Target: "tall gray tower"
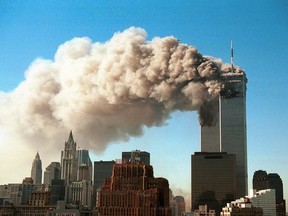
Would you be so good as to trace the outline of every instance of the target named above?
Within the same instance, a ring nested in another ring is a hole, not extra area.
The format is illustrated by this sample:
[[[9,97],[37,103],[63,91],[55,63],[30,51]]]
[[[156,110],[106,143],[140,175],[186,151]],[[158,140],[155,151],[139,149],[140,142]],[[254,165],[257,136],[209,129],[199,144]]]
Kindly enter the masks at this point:
[[[236,198],[244,197],[248,193],[247,186],[247,152],[246,117],[246,87],[247,79],[245,74],[243,71],[235,70],[232,63],[231,66],[231,71],[221,75],[222,83],[222,90],[218,100],[214,102],[213,107],[217,111],[216,117],[217,121],[215,125],[211,126],[201,126],[201,152],[225,152],[236,155],[236,169],[237,185]]]
[[[76,142],[74,142],[72,131],[70,131],[69,137],[67,142],[66,140],[65,144],[64,151],[61,152],[61,179],[65,180],[66,182],[67,183],[78,180],[77,179],[77,163],[76,146]]]
[[[42,162],[40,158],[38,151],[37,153],[34,160],[33,159],[31,173],[31,178],[33,179],[33,183],[36,184],[41,184],[42,182]]]
[[[92,181],[92,162],[89,155],[89,151],[84,149],[79,149],[81,150],[77,150],[77,181],[81,181],[84,180],[88,181]]]

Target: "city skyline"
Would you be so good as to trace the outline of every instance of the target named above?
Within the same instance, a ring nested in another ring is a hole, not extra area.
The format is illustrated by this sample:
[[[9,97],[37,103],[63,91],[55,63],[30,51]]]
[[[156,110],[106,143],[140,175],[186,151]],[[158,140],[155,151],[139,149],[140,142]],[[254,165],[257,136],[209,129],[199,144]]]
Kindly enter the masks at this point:
[[[86,6],[80,2],[68,3],[58,3],[54,2],[37,4],[26,2],[7,3],[1,0],[1,19],[0,23],[3,30],[0,36],[2,42],[0,55],[3,60],[0,66],[0,74],[1,106],[6,107],[7,95],[12,94],[17,87],[20,92],[20,83],[27,79],[28,68],[36,58],[41,57],[52,62],[59,46],[67,41],[71,41],[75,37],[89,37],[94,43],[99,42],[103,43],[111,39],[115,32],[122,32],[133,26],[145,29],[148,35],[147,40],[151,41],[155,36],[161,38],[172,35],[183,43],[197,47],[200,53],[222,59],[225,63],[230,63],[230,41],[233,40],[234,48],[234,63],[244,69],[248,78],[247,89],[247,135],[248,169],[248,189],[252,188],[252,178],[254,171],[262,169],[270,173],[278,173],[283,180],[284,196],[287,200],[288,189],[287,184],[288,178],[285,166],[288,162],[283,153],[287,148],[287,133],[285,133],[285,120],[288,116],[285,112],[287,93],[287,74],[284,63],[287,58],[288,30],[286,26],[288,19],[286,12],[288,7],[287,2],[281,1],[277,2],[267,1],[265,5],[259,2],[239,1],[208,2],[196,1],[192,3],[188,1],[182,1],[175,3],[170,2],[164,5],[159,2],[149,1],[145,3],[137,2],[125,5],[115,2],[108,4],[87,2]],[[41,157],[43,170],[53,161],[60,161],[60,153],[58,149],[62,149],[68,133],[72,130],[76,141],[79,147],[94,151],[90,156],[92,161],[117,159],[121,157],[121,152],[138,149],[149,152],[156,175],[167,178],[174,193],[181,195],[190,194],[190,155],[200,150],[200,128],[196,112],[186,112],[174,111],[162,127],[144,127],[142,136],[130,137],[127,142],[119,141],[114,141],[99,152],[94,149],[88,148],[82,140],[80,132],[74,132],[78,128],[68,128],[62,131],[60,137],[53,137],[53,133],[49,134],[49,128],[47,128],[48,136],[42,137],[44,131],[39,131],[36,136],[30,136],[37,130],[31,121],[31,130],[23,134],[19,133],[19,129],[10,132],[13,117],[4,115],[6,110],[1,109],[0,125],[1,149],[0,170],[4,173],[10,173],[5,178],[1,174],[0,183],[19,182],[30,174],[31,163],[38,149]],[[176,174],[169,172],[170,163],[177,164]],[[6,167],[10,161],[12,166]],[[11,154],[14,160],[12,165]],[[19,107],[23,104],[19,101]]]

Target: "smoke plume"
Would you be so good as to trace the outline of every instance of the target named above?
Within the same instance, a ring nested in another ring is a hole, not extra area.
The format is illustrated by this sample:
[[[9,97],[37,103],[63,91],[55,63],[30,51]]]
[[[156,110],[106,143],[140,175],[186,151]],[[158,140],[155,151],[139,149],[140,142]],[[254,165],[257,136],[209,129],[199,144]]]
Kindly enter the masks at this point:
[[[146,40],[146,31],[140,28],[132,27],[122,32],[115,33],[111,39],[104,43],[94,43],[88,38],[75,38],[60,45],[53,60],[37,59],[32,63],[26,72],[26,79],[15,89],[9,93],[1,93],[0,106],[0,126],[7,131],[19,134],[32,142],[42,142],[53,139],[62,147],[65,140],[56,140],[60,137],[67,136],[71,129],[78,134],[77,140],[84,146],[95,151],[102,151],[110,141],[127,141],[130,136],[138,136],[142,134],[143,127],[161,126],[173,111],[178,110],[185,111],[194,110],[199,112],[199,120],[202,125],[210,125],[213,121],[213,110],[209,105],[218,97],[221,87],[220,77],[221,73],[229,72],[228,67],[219,60],[211,57],[203,57],[195,47],[180,43],[177,39],[171,36],[162,38],[156,37],[150,41]]]

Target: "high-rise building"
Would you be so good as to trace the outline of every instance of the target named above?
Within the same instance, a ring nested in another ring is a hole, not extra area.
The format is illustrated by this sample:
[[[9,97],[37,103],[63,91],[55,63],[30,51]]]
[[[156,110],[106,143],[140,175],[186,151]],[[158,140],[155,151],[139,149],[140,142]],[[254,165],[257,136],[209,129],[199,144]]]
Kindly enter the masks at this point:
[[[52,205],[56,205],[58,201],[64,201],[65,199],[65,195],[66,189],[65,184],[65,180],[56,179],[52,179],[51,181],[50,190],[50,204]]]
[[[80,149],[82,150],[77,150],[77,170],[78,168],[77,175],[77,181],[81,181],[83,180],[88,181],[92,181],[92,163],[89,155],[89,151],[84,149]]]
[[[247,146],[246,123],[246,85],[247,79],[245,73],[240,71],[234,71],[232,64],[231,70],[232,72],[223,73],[221,76],[222,84],[222,88],[221,93],[217,101],[211,102],[211,109],[216,110],[216,115],[211,124],[201,124],[201,152],[225,152],[236,155],[237,188],[236,197],[243,197],[248,193],[247,186]]]
[[[31,173],[31,177],[33,180],[34,184],[41,184],[42,182],[42,161],[41,161],[39,153],[37,151],[37,153],[34,160],[33,159]]]
[[[102,161],[94,161],[94,179],[93,198],[93,202],[95,206],[97,202],[97,200],[98,192],[102,186],[103,182],[106,178],[111,178],[112,174],[113,166],[115,163],[115,161],[104,161],[100,160]]]
[[[172,211],[171,214],[171,216],[181,216],[185,211],[185,200],[183,196],[174,196],[170,202],[170,206]]]
[[[210,153],[212,152],[195,152],[191,160],[192,185],[191,189],[192,201],[191,205],[193,210],[198,209],[200,205],[207,205],[209,209],[212,209],[216,211],[218,216],[222,208],[230,201],[235,200],[236,194],[236,154],[229,154],[222,152]]]
[[[250,198],[253,205],[253,206],[262,208],[263,210],[263,216],[275,216],[276,214],[276,204],[275,206],[276,201],[275,190],[273,189],[268,189],[264,190],[260,190],[256,192],[255,190],[252,190],[252,194],[250,194]]]
[[[279,216],[285,216],[286,214],[286,202],[283,196],[283,185],[282,180],[278,174],[276,173],[270,173],[268,174],[269,188],[271,189],[275,189],[276,197],[276,215]]]
[[[267,174],[267,172],[262,170],[258,170],[254,172],[253,179],[253,189],[257,191],[269,189],[273,189],[275,190],[276,202],[276,215],[279,216],[285,216],[286,214],[286,203],[283,196],[283,185],[282,180],[278,174],[276,173],[271,173]]]
[[[137,159],[134,163],[130,163],[114,164],[111,178],[106,179],[99,192],[99,197],[97,205],[98,209],[100,215],[105,216],[134,215],[145,216],[170,216],[169,199],[169,184],[167,180],[163,178],[154,178],[152,166],[137,162]]]
[[[61,152],[61,179],[65,180],[67,184],[68,184],[73,181],[76,181],[77,179],[77,163],[76,146],[76,142],[74,141],[72,131],[70,131],[69,137],[67,142],[66,140],[65,144],[64,151]]]
[[[140,161],[145,164],[150,165],[150,153],[145,151],[144,151],[134,150],[136,151],[126,152],[122,152],[122,160],[125,164],[125,162],[130,162],[128,161],[132,159],[130,158],[136,158],[132,155],[134,154],[137,158],[138,160],[138,157]]]
[[[283,201],[283,185],[282,180],[278,174],[276,173],[269,173],[268,176],[269,187],[267,188],[274,189],[275,189],[276,197],[276,203],[279,203]]]
[[[267,172],[262,170],[257,170],[259,171],[255,171],[253,175],[253,189],[257,190],[256,191],[268,189],[269,187],[268,176]]]
[[[60,170],[61,172],[61,167],[59,162],[51,162],[49,166],[48,166],[44,172],[44,184],[46,188],[49,188],[50,184],[51,186],[51,181],[55,179],[56,180],[57,180],[61,179],[61,175]]]
[[[79,206],[84,206],[90,209],[91,209],[92,202],[92,198],[93,188],[92,181],[87,181],[83,180],[83,181],[72,182],[69,189],[70,191],[70,196],[68,202],[68,203],[73,204],[75,204]]]

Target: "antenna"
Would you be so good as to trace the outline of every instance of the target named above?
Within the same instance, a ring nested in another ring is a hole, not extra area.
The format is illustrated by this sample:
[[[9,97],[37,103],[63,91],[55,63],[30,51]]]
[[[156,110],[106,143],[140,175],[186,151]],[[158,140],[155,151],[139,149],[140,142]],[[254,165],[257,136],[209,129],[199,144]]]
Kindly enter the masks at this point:
[[[231,66],[231,72],[233,73],[234,72],[233,61],[233,43],[231,39],[231,58],[230,56],[231,60],[230,58]]]

